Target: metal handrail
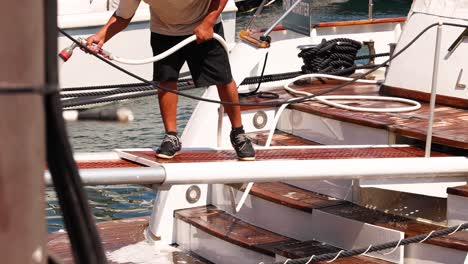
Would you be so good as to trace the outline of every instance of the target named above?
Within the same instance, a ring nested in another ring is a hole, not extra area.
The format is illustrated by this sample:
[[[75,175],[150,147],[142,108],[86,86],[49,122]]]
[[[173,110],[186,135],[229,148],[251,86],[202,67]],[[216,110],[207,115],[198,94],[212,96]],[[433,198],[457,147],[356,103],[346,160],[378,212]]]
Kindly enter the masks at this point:
[[[247,162],[227,161],[223,162],[177,163],[169,163],[161,164],[157,167],[97,169],[83,169],[79,171],[84,185],[102,185],[135,184],[169,187],[173,185],[196,184],[224,184],[250,182],[266,182],[286,180],[320,180],[343,179],[408,179],[441,177],[459,180],[460,177],[465,179],[468,175],[468,157],[434,157],[432,158],[395,158],[361,159],[313,160],[276,160]],[[52,186],[50,174],[46,171],[45,178],[46,186]]]
[[[439,22],[439,24],[437,27],[436,40],[435,49],[432,78],[431,92],[430,103],[430,107],[428,125],[426,138],[425,153],[426,158],[430,157],[431,151],[432,140],[433,130],[434,117],[435,107],[437,88],[438,75],[441,40],[442,36],[442,22]]]

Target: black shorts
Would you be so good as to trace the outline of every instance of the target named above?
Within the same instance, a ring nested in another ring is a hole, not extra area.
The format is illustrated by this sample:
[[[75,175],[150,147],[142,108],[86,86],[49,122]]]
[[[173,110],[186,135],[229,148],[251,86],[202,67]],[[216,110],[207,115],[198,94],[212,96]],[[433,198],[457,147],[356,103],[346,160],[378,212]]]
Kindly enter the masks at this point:
[[[196,87],[200,87],[214,85],[220,85],[229,83],[232,79],[231,71],[228,56],[222,45],[217,40],[213,39],[200,44],[193,42],[174,53],[164,59],[154,63],[153,76],[153,81],[177,81],[179,77],[179,71],[186,60]],[[190,36],[171,36],[151,32],[151,45],[155,56],[167,50],[180,42]],[[224,37],[222,22],[214,25],[214,32]]]

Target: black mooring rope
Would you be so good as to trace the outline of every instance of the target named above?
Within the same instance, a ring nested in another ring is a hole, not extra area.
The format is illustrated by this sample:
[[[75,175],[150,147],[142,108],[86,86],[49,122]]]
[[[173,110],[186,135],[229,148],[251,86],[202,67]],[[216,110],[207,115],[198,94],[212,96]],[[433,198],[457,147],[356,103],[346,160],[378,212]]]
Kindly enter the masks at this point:
[[[358,51],[362,46],[360,42],[351,39],[343,38],[339,38],[326,41],[325,38],[319,45],[308,48],[302,49],[297,56],[303,59],[304,64],[301,68],[302,72],[306,74],[315,73],[343,76],[347,76],[352,74],[356,71],[356,66],[354,62]]]

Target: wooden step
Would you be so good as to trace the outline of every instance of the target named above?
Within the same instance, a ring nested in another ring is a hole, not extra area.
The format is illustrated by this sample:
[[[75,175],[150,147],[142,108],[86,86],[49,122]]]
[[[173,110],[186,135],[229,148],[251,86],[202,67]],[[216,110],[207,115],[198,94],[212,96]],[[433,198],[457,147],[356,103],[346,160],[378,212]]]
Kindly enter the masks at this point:
[[[312,241],[307,241],[295,243],[283,246],[276,249],[276,253],[283,257],[279,260],[282,261],[287,259],[308,258],[314,255],[316,256],[324,254],[333,253],[337,253],[342,249],[314,240],[310,240]],[[355,257],[340,258],[336,259],[333,263],[340,264],[354,264],[352,263],[361,264],[387,264],[392,262],[386,261],[368,257],[364,256],[353,256]],[[320,262],[312,262],[315,263],[327,263],[325,260]]]
[[[318,143],[288,133],[278,130],[276,130],[272,138],[270,146],[300,146],[315,145],[319,145]],[[253,143],[261,146],[265,145],[268,138],[270,132],[269,131],[265,132],[256,132],[248,133],[247,136],[251,139]]]
[[[252,188],[250,193],[260,198],[289,207],[311,213],[313,209],[322,208],[347,203],[347,201],[342,200],[331,197],[302,189],[294,186],[279,182],[271,182],[267,183],[255,183]],[[244,190],[244,185],[240,190]]]
[[[274,248],[286,244],[297,242],[297,240],[289,238],[249,224],[241,220],[236,218],[225,212],[211,205],[207,206],[204,206],[176,211],[175,217],[209,234],[221,239],[237,245],[244,248],[274,257]]]
[[[366,247],[370,244],[379,244],[398,240],[404,236],[402,232],[377,226],[369,223],[327,213],[325,210],[342,206],[352,205],[352,203],[316,193],[283,183],[277,182],[275,183],[255,183],[250,193],[250,198],[238,213],[239,217],[247,221],[255,223],[259,226],[302,241],[314,239],[327,243],[340,248],[347,249]],[[397,263],[403,259],[403,250],[402,248],[389,255],[383,255],[379,253],[372,253],[371,256]],[[238,198],[244,193],[238,193]]]
[[[146,239],[143,231],[148,227],[148,223],[149,217],[138,217],[135,218],[111,221],[98,223],[97,226],[104,249],[109,257],[111,257],[108,261],[109,264],[113,264],[122,263],[122,262],[112,260],[112,253],[126,247],[135,245],[139,243],[143,243]],[[47,248],[49,252],[63,263],[74,263],[70,242],[67,233],[59,231],[48,235],[47,240]],[[201,258],[195,254],[188,252],[183,252],[175,248],[170,252],[165,252],[165,263],[172,263],[176,264],[180,263],[193,264],[209,264],[210,262]],[[142,263],[140,258],[138,261],[132,262],[126,261],[124,262],[130,264],[135,263]],[[146,249],[155,250],[154,246],[148,244]],[[144,251],[142,254],[146,254]]]
[[[421,102],[422,107],[418,110],[406,113],[376,113],[349,111],[328,106],[315,101],[309,101],[304,103],[293,104],[287,107],[293,110],[331,119],[373,128],[384,129],[395,134],[410,138],[414,138],[425,141],[428,121],[429,103]],[[434,144],[446,145],[462,149],[468,149],[468,135],[465,128],[468,127],[467,109],[446,106],[437,104],[436,107],[436,117],[434,121],[433,140]],[[372,84],[365,84],[353,83],[326,95],[368,95],[379,96],[379,86]],[[336,86],[340,82],[327,80],[325,83],[316,81],[294,88],[298,90],[318,94]],[[393,107],[401,107],[406,105],[399,103],[392,102],[359,100],[359,102],[347,100],[342,100],[343,103],[354,106],[384,108]],[[280,98],[276,99],[242,98],[242,102],[263,102],[273,103],[291,98],[293,97],[281,87],[271,91],[279,94]]]
[[[438,230],[444,228],[437,225],[420,222],[405,217],[393,215],[354,204],[350,202],[339,200],[305,190],[283,183],[275,182],[277,183],[256,183],[252,189],[250,194],[263,200],[292,209],[299,210],[305,213],[309,213],[321,219],[331,219],[330,217],[338,217],[343,219],[396,231],[403,232],[406,237],[409,237],[431,232],[433,230]],[[459,232],[451,236],[428,239],[424,243],[457,250],[468,251],[468,233],[464,232]],[[326,224],[322,224],[318,227],[323,235],[328,236],[332,233],[336,233],[338,227],[331,225],[331,220]],[[315,234],[314,238],[324,241],[328,238]],[[287,213],[292,216],[292,210],[281,212],[277,211],[278,215]],[[252,204],[253,210],[259,210],[259,208],[253,208]]]
[[[210,249],[216,252],[203,252],[202,250],[196,251],[201,247],[190,248],[190,250],[213,262],[220,263],[237,263],[233,257],[223,256],[223,252],[218,248],[225,247],[221,242],[227,242],[252,251],[271,257],[270,261],[274,260],[273,257],[277,255],[285,256],[289,258],[297,258],[301,256],[297,254],[297,245],[301,245],[301,241],[284,236],[275,233],[248,223],[233,216],[211,205],[193,208],[178,210],[175,214],[176,219],[180,220],[195,228],[204,232],[211,236],[219,239],[221,241],[214,243],[219,247],[216,249]],[[309,253],[313,251],[327,253],[340,251],[341,249],[316,241],[307,243],[309,251],[304,253]],[[366,257],[360,258],[351,257],[340,260],[338,263],[364,263],[359,261],[364,260],[369,264],[374,263],[378,264],[387,262]],[[245,258],[241,263],[259,263],[254,259],[247,259],[243,252],[231,249],[230,255],[235,255],[239,254],[240,259]],[[191,243],[198,238],[203,237],[203,234],[189,230],[190,237],[186,237]],[[181,235],[181,239],[176,242],[188,247],[187,241],[183,241],[183,235]],[[209,243],[208,238],[202,238],[203,243]],[[188,230],[181,230],[179,225],[177,232],[183,232]],[[217,254],[215,258],[210,254]]]

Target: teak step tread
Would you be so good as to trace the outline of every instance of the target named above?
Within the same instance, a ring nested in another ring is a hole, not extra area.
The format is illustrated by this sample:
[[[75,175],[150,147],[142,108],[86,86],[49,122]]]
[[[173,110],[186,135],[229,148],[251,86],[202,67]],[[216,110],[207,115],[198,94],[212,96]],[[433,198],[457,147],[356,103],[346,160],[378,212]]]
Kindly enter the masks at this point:
[[[125,246],[137,243],[141,241],[145,240],[144,231],[148,224],[149,217],[140,217],[128,219],[97,223],[97,227],[104,247],[105,251],[113,251]],[[64,263],[74,263],[69,239],[67,233],[63,232],[54,232],[56,233],[49,234],[47,240],[47,249],[51,252]]]
[[[465,197],[468,197],[468,184],[460,186],[452,187],[447,188],[447,193],[453,195]]]
[[[311,213],[313,209],[315,209],[347,203],[346,201],[299,188],[282,182],[270,182],[266,183],[255,183],[251,189],[250,194],[269,201]],[[246,189],[244,184],[241,189],[242,190]]]
[[[284,246],[277,248],[276,252],[277,254],[290,259],[304,258],[308,257],[331,253],[337,253],[342,249],[317,241],[313,240],[311,241],[307,241],[295,243]],[[332,263],[340,264],[387,264],[392,262],[386,261],[364,256],[355,256],[353,257],[339,258]],[[326,260],[321,262],[312,262],[315,263],[326,263]]]
[[[138,243],[145,240],[144,230],[146,229],[149,224],[149,217],[139,217],[135,218],[125,219],[98,223],[97,226],[105,252],[111,252],[117,250],[123,247]],[[74,263],[73,256],[71,250],[71,246],[66,232],[54,232],[56,233],[49,234],[47,240],[48,240],[47,245],[48,250],[63,263]],[[210,262],[194,254],[180,251],[173,251],[171,255],[173,263],[200,264],[209,264]],[[115,262],[108,260],[109,264],[116,264],[119,262]]]
[[[363,147],[347,148],[339,147],[323,148],[313,147],[297,149],[258,149],[256,152],[256,161],[267,160],[310,160],[333,159],[394,158],[403,158],[424,157],[424,150],[416,147],[398,147]],[[121,150],[126,155],[130,155],[136,158],[159,163],[181,163],[204,162],[217,162],[226,161],[233,162],[238,161],[237,156],[234,150],[197,150],[183,149],[178,155],[171,159],[162,159],[155,156],[154,150],[143,151]],[[432,154],[433,157],[447,156],[446,154],[434,152]]]
[[[175,214],[176,218],[188,223],[205,232],[221,239],[245,248],[252,250],[271,256],[275,256],[274,249],[279,246],[292,243],[298,242],[297,240],[286,237],[252,225],[234,217],[227,213],[211,205],[179,210]]]
[[[276,130],[272,138],[270,146],[299,146],[316,145],[320,145],[317,143],[285,132],[278,130]],[[248,133],[247,136],[251,139],[253,143],[261,146],[265,145],[268,138],[269,132],[256,132]]]

